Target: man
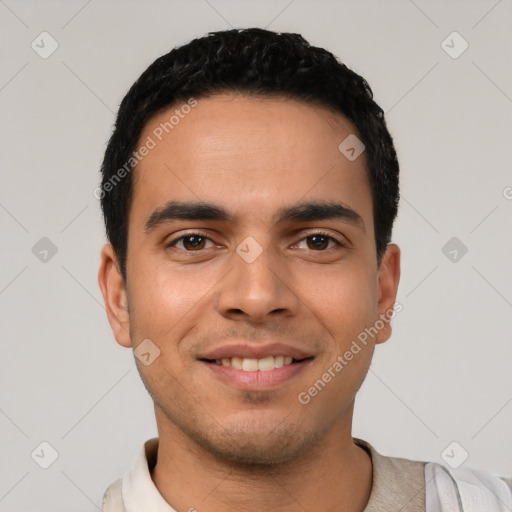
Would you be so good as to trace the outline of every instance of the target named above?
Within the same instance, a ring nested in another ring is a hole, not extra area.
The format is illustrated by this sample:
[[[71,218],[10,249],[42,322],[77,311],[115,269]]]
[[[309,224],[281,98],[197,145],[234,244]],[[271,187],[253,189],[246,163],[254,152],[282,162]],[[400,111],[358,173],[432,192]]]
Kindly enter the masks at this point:
[[[113,333],[119,345],[133,348],[139,373],[154,402],[159,437],[145,442],[133,468],[106,490],[103,511],[341,511],[353,512],[470,510],[474,501],[484,511],[512,505],[510,481],[481,472],[449,471],[440,465],[381,456],[369,443],[351,436],[354,398],[366,376],[375,346],[390,338],[400,274],[400,249],[390,241],[399,199],[399,167],[391,136],[368,84],[324,49],[312,47],[300,35],[249,29],[211,33],[159,58],[143,73],[123,99],[102,166],[101,201],[109,243],[102,248],[99,281]]]

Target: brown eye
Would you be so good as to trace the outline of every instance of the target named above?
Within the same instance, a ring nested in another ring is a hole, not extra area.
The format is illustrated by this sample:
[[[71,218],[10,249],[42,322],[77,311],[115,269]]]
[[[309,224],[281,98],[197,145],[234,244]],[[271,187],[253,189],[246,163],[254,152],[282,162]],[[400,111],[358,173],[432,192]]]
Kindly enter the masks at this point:
[[[313,251],[318,252],[322,252],[328,249],[331,249],[335,247],[342,248],[347,247],[332,236],[326,233],[321,232],[317,232],[309,235],[300,240],[298,244],[298,248],[304,248]],[[306,247],[300,247],[305,243]],[[330,242],[333,244],[329,246]]]
[[[192,236],[187,236],[183,238],[183,243],[184,247],[188,250],[195,250],[204,248],[205,239],[204,237],[195,235],[190,235]]]
[[[167,245],[167,247],[175,247],[178,249],[182,249],[188,252],[200,251],[205,248],[206,242],[210,240],[208,237],[203,236],[199,234],[192,234],[183,236],[174,240]]]
[[[311,235],[306,238],[307,241],[308,239],[308,248],[315,250],[323,250],[327,248],[329,244],[329,242],[331,238],[323,235]]]

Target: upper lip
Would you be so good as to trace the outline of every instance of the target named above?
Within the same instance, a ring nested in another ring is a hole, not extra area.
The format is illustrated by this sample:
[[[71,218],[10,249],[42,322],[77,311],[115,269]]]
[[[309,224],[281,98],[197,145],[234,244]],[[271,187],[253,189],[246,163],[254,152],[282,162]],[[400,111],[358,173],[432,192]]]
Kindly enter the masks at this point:
[[[214,349],[200,356],[199,359],[208,359],[215,360],[234,357],[260,359],[270,356],[290,356],[295,359],[305,359],[313,355],[294,347],[280,343],[270,343],[272,344],[261,345],[239,344],[225,345]]]

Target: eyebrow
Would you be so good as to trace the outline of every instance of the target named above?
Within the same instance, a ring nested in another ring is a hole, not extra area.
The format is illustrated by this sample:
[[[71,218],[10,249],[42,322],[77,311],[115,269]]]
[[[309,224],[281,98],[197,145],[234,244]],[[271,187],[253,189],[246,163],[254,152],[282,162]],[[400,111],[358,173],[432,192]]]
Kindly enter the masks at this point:
[[[206,202],[170,201],[153,211],[145,223],[145,231],[147,235],[161,225],[170,222],[182,220],[217,221],[232,223],[236,221],[236,217],[221,206]],[[362,216],[351,208],[341,203],[318,201],[311,202],[300,202],[288,207],[281,208],[274,214],[273,219],[277,224],[288,222],[303,222],[323,220],[339,220],[357,227],[366,232]]]

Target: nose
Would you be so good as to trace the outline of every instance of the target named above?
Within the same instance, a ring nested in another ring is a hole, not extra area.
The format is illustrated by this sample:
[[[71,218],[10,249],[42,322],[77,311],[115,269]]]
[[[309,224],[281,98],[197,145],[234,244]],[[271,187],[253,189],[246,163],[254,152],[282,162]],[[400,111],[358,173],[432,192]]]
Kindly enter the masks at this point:
[[[226,318],[233,320],[241,320],[255,324],[267,322],[270,317],[284,317],[297,315],[300,307],[300,301],[290,282],[290,273],[286,266],[286,262],[279,259],[279,255],[275,254],[271,249],[264,249],[253,262],[247,261],[237,253],[233,253],[232,260],[233,268],[221,282],[217,297],[217,306],[219,314]]]

